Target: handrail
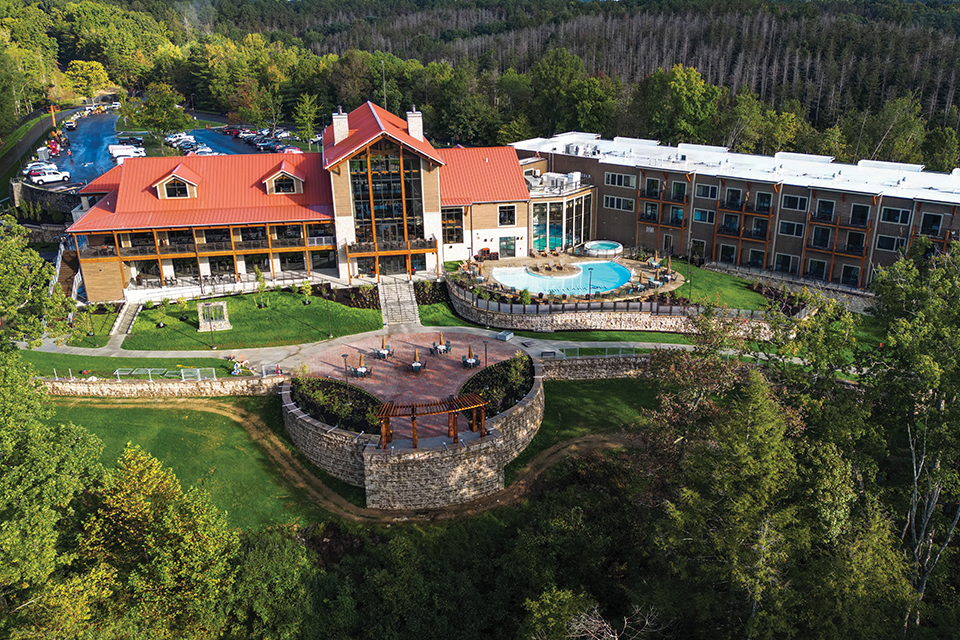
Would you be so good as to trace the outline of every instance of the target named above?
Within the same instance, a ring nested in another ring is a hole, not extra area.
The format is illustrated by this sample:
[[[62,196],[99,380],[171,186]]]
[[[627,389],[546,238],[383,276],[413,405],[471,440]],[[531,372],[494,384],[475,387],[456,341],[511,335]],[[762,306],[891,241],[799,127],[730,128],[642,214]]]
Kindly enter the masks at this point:
[[[65,244],[63,240],[60,239],[57,256],[55,260],[54,267],[55,271],[50,283],[48,290],[48,295],[52,295],[54,287],[58,283],[59,279],[62,262],[62,258],[65,248]]]

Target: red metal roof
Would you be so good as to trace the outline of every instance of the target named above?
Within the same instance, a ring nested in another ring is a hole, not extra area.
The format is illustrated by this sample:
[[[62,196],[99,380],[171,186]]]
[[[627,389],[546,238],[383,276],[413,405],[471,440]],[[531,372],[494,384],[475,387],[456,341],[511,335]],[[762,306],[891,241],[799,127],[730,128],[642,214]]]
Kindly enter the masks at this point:
[[[80,190],[79,193],[84,195],[107,193],[118,190],[122,174],[122,165],[118,165],[99,176]]]
[[[529,200],[529,193],[514,147],[456,148],[436,150],[446,164],[440,168],[439,178],[441,206],[466,206],[477,203],[496,202],[525,201]]]
[[[99,231],[301,221],[306,220],[332,220],[333,212],[330,178],[323,166],[320,154],[284,155],[282,163],[286,170],[303,179],[303,194],[267,194],[263,179],[278,172],[280,164],[276,154],[254,155],[165,157],[153,158],[132,158],[125,161],[115,198],[106,197],[67,230],[72,233]],[[188,174],[191,182],[197,179],[197,198],[160,199],[154,186],[176,171],[177,175]],[[119,167],[105,174],[85,188],[86,192],[115,172]],[[99,188],[95,193],[101,193],[106,190]]]
[[[200,185],[201,178],[198,174],[182,163],[179,163],[174,169],[151,186],[155,187],[159,184],[165,182],[170,178],[174,176],[194,186]]]
[[[323,133],[323,146],[324,168],[329,169],[380,137],[384,135],[434,161],[442,165],[443,161],[429,142],[416,139],[409,134],[406,121],[368,101],[363,105],[348,114],[349,135],[338,144],[334,144],[333,125],[326,127]]]

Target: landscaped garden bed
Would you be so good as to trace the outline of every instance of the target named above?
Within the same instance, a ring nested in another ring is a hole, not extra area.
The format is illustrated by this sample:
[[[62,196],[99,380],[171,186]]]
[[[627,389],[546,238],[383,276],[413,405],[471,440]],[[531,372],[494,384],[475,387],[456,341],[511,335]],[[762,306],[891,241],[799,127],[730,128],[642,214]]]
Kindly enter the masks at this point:
[[[491,417],[500,413],[520,402],[532,388],[534,371],[531,358],[519,352],[514,357],[482,369],[467,381],[460,390],[460,394],[477,393],[487,401],[486,416]]]
[[[376,415],[377,410],[382,403],[374,396],[354,386],[334,380],[318,378],[304,378],[298,377],[292,381],[291,396],[299,408],[313,418],[326,424],[355,432],[365,431],[370,433],[379,430],[379,421]]]

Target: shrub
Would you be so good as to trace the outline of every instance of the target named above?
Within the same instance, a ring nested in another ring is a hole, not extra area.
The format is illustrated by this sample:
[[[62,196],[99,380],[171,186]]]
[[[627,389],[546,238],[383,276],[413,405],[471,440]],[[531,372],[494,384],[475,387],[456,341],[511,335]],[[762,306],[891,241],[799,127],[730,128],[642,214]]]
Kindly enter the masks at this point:
[[[508,360],[487,367],[469,379],[462,387],[461,393],[477,393],[488,402],[485,412],[488,417],[498,414],[519,402],[530,390],[533,384],[533,364],[530,357],[518,351],[516,355]]]
[[[291,394],[294,401],[302,410],[315,419],[330,425],[357,432],[364,431],[371,433],[379,430],[379,422],[376,417],[376,411],[382,403],[374,396],[356,387],[335,380],[298,377],[293,380]]]
[[[520,293],[520,296],[519,296],[521,304],[527,305],[531,304],[531,297],[530,293],[527,289],[523,289]]]

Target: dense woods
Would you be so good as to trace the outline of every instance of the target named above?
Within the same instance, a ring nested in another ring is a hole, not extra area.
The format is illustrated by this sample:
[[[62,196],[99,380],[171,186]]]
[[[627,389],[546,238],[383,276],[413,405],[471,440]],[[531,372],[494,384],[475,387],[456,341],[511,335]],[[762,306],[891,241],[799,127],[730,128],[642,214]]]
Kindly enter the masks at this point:
[[[956,5],[883,2],[829,3],[722,2],[598,2],[416,3],[299,1],[186,3],[4,0],[0,5],[0,35],[5,45],[0,75],[0,136],[20,118],[45,103],[87,93],[89,87],[60,73],[75,61],[100,63],[112,83],[135,92],[157,81],[172,85],[190,107],[252,117],[292,119],[301,95],[315,96],[321,116],[371,99],[399,114],[416,105],[424,110],[428,134],[439,144],[493,144],[570,129],[683,142],[718,144],[747,152],[770,153],[783,150],[830,154],[845,162],[866,158],[923,163],[941,172],[957,165],[956,131],[960,121],[958,82],[960,20]],[[668,86],[680,69],[683,91],[706,87],[692,107],[696,121],[672,131],[658,124],[676,119],[668,103],[691,103]]]

